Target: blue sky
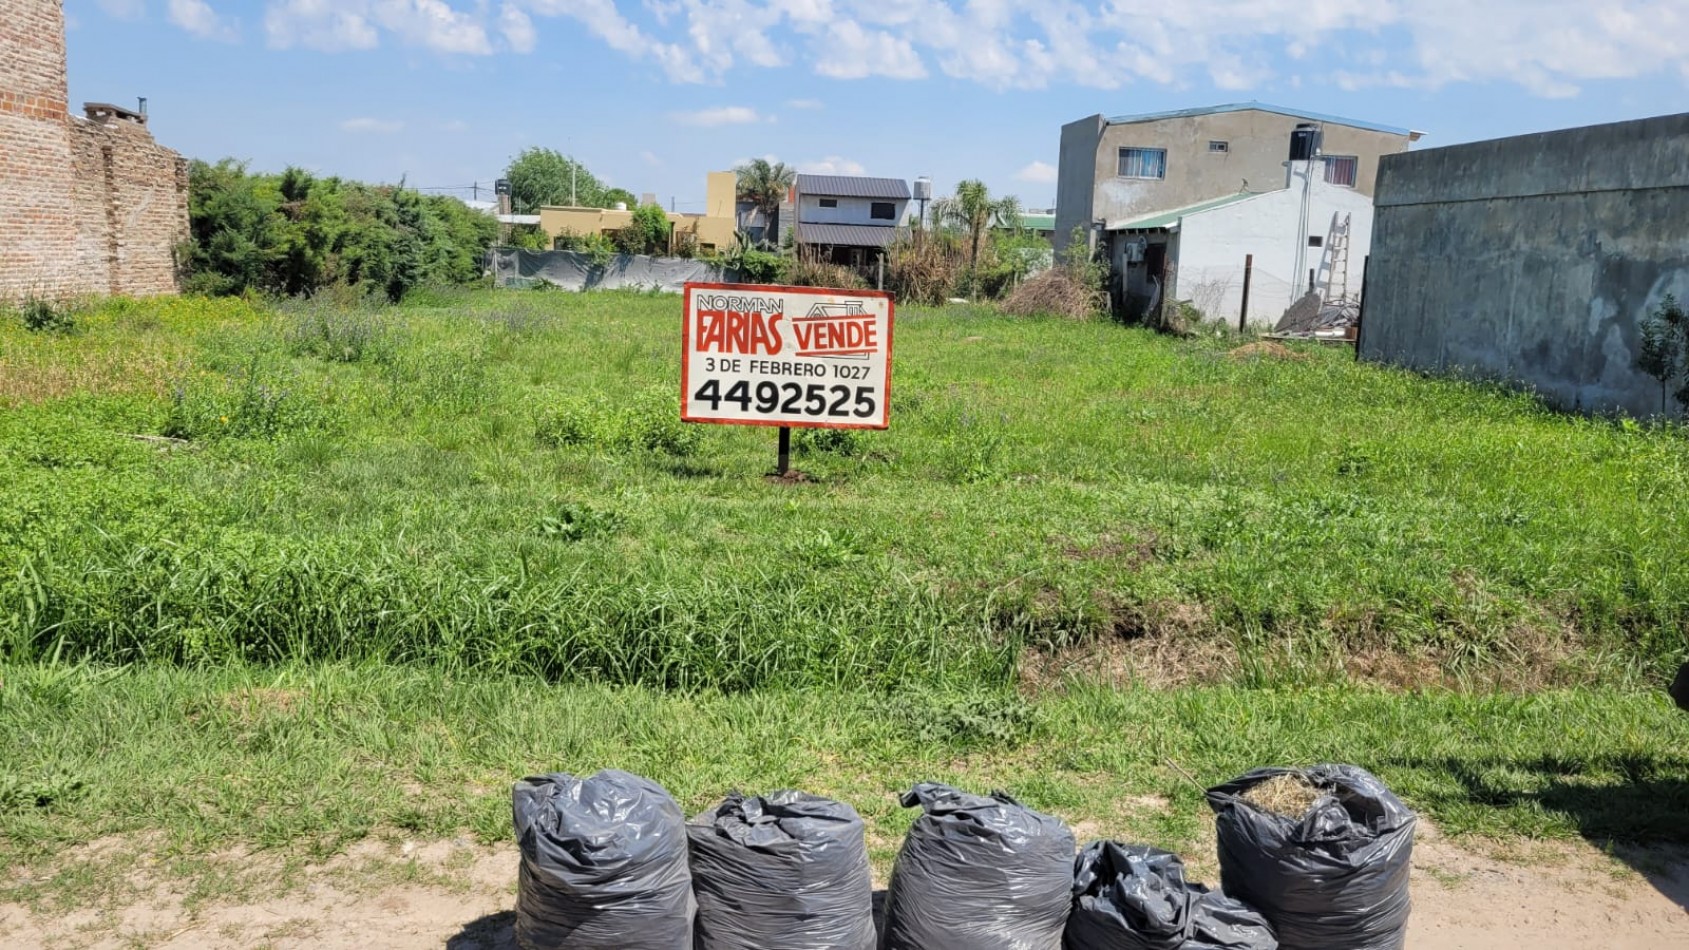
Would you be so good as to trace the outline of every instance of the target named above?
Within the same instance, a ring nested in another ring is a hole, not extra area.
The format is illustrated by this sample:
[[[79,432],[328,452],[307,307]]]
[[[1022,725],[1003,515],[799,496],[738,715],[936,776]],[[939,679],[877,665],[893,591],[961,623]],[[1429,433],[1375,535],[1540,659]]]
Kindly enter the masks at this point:
[[[806,170],[933,178],[940,194],[972,176],[1035,207],[1053,206],[1059,127],[1085,115],[1147,112],[1252,99],[1427,131],[1424,147],[1689,109],[1689,0],[1132,0],[227,0],[66,0],[72,102],[148,99],[158,139],[194,158],[238,157],[268,171],[294,164],[325,174],[441,189],[493,181],[516,152],[536,144],[570,152],[615,185],[701,210],[705,172],[768,155]]]

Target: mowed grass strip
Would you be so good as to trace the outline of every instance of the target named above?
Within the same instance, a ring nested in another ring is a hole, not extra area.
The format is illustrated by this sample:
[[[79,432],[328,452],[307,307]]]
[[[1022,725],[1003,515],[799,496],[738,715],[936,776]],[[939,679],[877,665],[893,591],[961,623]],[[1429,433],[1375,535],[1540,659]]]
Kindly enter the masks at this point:
[[[527,774],[615,767],[645,774],[667,786],[692,814],[734,788],[757,793],[791,786],[847,800],[866,816],[877,861],[888,863],[911,818],[895,797],[916,782],[936,779],[979,791],[1002,788],[1073,823],[1084,837],[1110,835],[1198,854],[1205,848],[1211,819],[1200,789],[1261,765],[1351,762],[1373,770],[1448,834],[1689,842],[1689,721],[1658,694],[1574,690],[1527,696],[1478,696],[1445,692],[1402,694],[1344,688],[1280,691],[1211,687],[1169,691],[1076,689],[1032,700],[990,691],[665,693],[636,688],[548,685],[531,678],[485,676],[462,680],[433,670],[330,667],[211,672],[8,666],[0,672],[0,862],[37,865],[66,848],[111,836],[142,835],[155,852],[193,854],[247,846],[321,857],[371,834],[498,841],[509,837],[509,784]]]
[[[1292,360],[1234,353],[1235,338],[1175,340],[1110,325],[1004,318],[984,309],[899,310],[891,431],[851,436],[799,435],[800,485],[770,484],[774,438],[769,431],[684,425],[677,418],[680,301],[658,294],[422,293],[399,309],[325,300],[256,307],[237,301],[113,302],[80,317],[76,332],[43,336],[0,321],[0,655],[132,663],[400,662],[455,672],[528,673],[559,681],[708,689],[1006,686],[1025,664],[1129,637],[1155,644],[1148,656],[1217,655],[1203,670],[1149,669],[1149,679],[1215,676],[1250,686],[1369,679],[1391,682],[1521,686],[1659,682],[1688,654],[1689,443],[1681,430],[1554,415],[1524,395],[1354,363],[1347,351],[1305,348]],[[85,380],[76,366],[138,367],[127,382]]]

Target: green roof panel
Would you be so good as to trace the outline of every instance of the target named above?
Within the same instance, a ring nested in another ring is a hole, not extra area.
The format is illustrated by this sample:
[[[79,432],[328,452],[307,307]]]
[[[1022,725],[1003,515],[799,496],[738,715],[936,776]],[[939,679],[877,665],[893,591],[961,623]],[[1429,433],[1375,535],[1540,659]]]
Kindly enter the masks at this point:
[[[1181,219],[1188,216],[1222,207],[1259,196],[1261,192],[1240,192],[1235,194],[1187,206],[1108,225],[1109,231],[1132,230],[1151,230],[1166,229],[1178,224]]]

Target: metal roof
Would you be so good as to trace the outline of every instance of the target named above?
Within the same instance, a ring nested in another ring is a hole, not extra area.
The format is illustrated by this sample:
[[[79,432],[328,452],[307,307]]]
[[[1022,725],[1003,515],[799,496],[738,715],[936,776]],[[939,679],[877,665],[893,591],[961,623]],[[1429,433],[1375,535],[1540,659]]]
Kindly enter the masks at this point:
[[[1055,229],[1055,213],[1021,213],[1020,218],[1020,226],[1025,229],[1043,231],[1051,231]]]
[[[796,187],[799,194],[835,197],[850,197],[876,199],[907,200],[912,196],[907,182],[900,179],[849,176],[799,174]]]
[[[798,243],[823,245],[872,247],[883,248],[890,244],[901,229],[889,226],[802,223],[798,225]]]
[[[1141,114],[1114,116],[1107,119],[1108,124],[1114,125],[1247,111],[1259,111],[1288,116],[1314,122],[1333,124],[1407,137],[1416,140],[1424,134],[1413,130],[1263,103],[1256,101]]]
[[[1110,222],[1106,228],[1110,231],[1139,230],[1153,230],[1166,229],[1178,224],[1184,217],[1219,208],[1270,193],[1271,192],[1240,192],[1235,194],[1175,209],[1158,212],[1145,216],[1120,222]]]

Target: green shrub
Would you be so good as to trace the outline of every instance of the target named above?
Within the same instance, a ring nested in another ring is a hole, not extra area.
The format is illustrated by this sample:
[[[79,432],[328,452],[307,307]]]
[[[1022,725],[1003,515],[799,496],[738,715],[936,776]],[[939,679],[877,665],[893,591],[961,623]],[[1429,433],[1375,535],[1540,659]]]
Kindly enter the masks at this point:
[[[59,303],[43,296],[30,295],[23,300],[19,308],[19,316],[25,328],[33,332],[54,333],[72,333],[76,328],[76,319],[74,310],[68,305]]]
[[[621,251],[628,254],[667,255],[670,250],[672,224],[660,205],[644,204],[633,210],[630,223],[617,232],[616,243]]]
[[[606,412],[601,400],[591,400],[577,397],[564,400],[541,416],[536,429],[536,439],[543,447],[560,448],[601,443],[604,439],[606,424]]]
[[[826,429],[805,428],[799,429],[794,440],[794,447],[801,454],[827,453],[847,457],[855,457],[862,453],[865,441],[863,430],[845,429]]]
[[[293,167],[278,175],[249,173],[246,164],[226,159],[214,165],[196,161],[189,168],[190,238],[178,255],[185,273],[184,288],[194,293],[238,294],[253,290],[293,297],[341,283],[399,300],[412,288],[434,284],[469,284],[481,278],[480,258],[498,234],[498,221],[452,197],[422,194],[402,186],[376,186],[316,176]]]
[[[616,509],[599,507],[576,502],[562,504],[555,515],[541,519],[538,530],[541,535],[549,539],[569,542],[573,542],[619,533],[626,524],[626,517]]]
[[[620,420],[620,441],[626,446],[663,453],[677,457],[687,457],[696,453],[703,440],[699,427],[681,420],[677,388],[666,386],[649,387],[637,395],[624,411]]]

